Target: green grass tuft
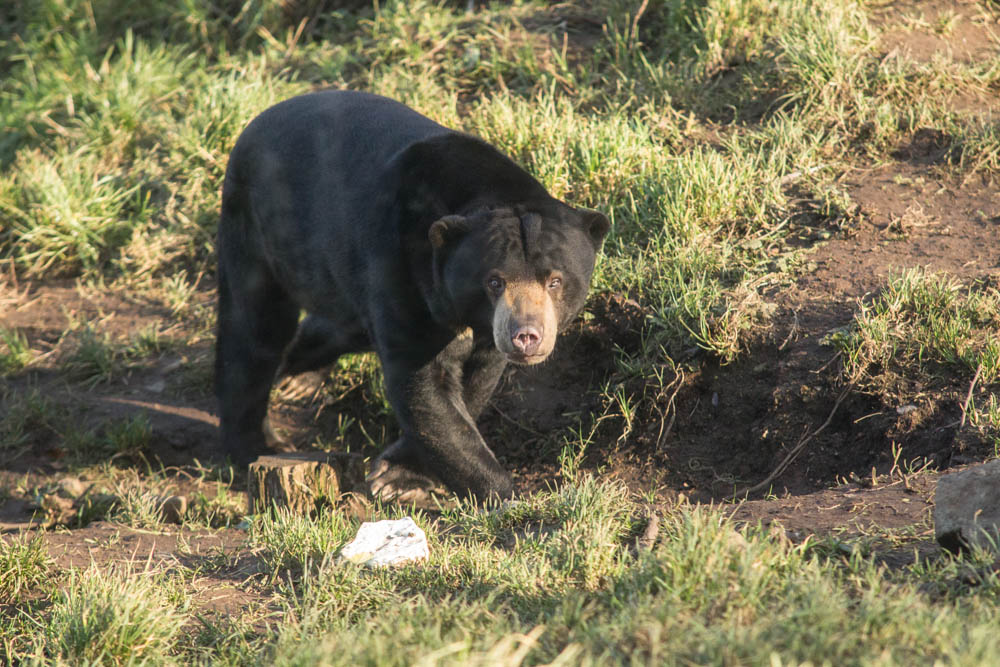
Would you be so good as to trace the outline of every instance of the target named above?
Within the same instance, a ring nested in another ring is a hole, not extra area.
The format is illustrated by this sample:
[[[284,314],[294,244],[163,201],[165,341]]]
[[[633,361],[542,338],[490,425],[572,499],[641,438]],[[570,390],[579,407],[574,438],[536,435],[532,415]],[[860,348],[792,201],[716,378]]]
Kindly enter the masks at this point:
[[[1000,405],[995,391],[1000,380],[1000,290],[985,284],[962,285],[958,280],[943,274],[911,270],[890,277],[883,289],[868,303],[862,302],[850,330],[832,335],[831,341],[842,354],[844,379],[862,389],[878,395],[885,404],[896,407],[918,401],[921,394],[929,390],[950,390],[959,396],[962,415],[958,426],[969,424],[985,442],[992,443],[993,453],[1000,453]]]
[[[119,569],[96,568],[71,572],[63,590],[54,600],[49,618],[36,641],[36,655],[46,661],[67,664],[119,665],[167,662],[169,654],[181,638],[180,630],[186,619],[186,602],[176,600],[158,576],[153,573],[132,573]]]
[[[995,384],[1000,377],[1000,292],[994,287],[979,285],[964,287],[955,279],[943,274],[929,273],[919,270],[910,270],[891,277],[883,289],[868,303],[862,303],[851,331],[833,339],[843,354],[846,378],[856,385],[884,390],[904,376],[913,380],[942,374],[970,380],[975,375],[983,385]]]
[[[310,564],[317,565],[351,539],[356,526],[340,513],[331,509],[321,511],[316,518],[300,515],[285,509],[277,509],[249,518],[249,542],[260,549],[267,569],[277,575],[288,573],[298,575]]]
[[[904,664],[924,660],[988,661],[1000,655],[1000,639],[985,629],[997,619],[995,575],[976,590],[954,591],[944,600],[921,593],[920,582],[944,582],[955,573],[955,565],[919,561],[911,573],[889,571],[857,550],[845,558],[805,543],[796,546],[779,534],[735,526],[718,511],[684,505],[663,512],[659,539],[651,550],[637,550],[629,538],[637,508],[616,486],[588,481],[487,512],[466,506],[445,515],[446,532],[430,530],[431,559],[425,564],[375,572],[330,560],[306,573],[287,597],[286,623],[267,658],[275,664],[413,664],[420,661],[448,664],[622,663],[701,664],[821,663],[828,659],[840,664]]]
[[[16,329],[9,329],[5,327],[0,327],[0,342],[7,351],[0,351],[0,376],[8,376],[20,372],[29,364],[34,356],[24,334]]]
[[[17,537],[4,540],[0,546],[0,600],[0,605],[21,604],[25,602],[28,594],[46,584],[50,573],[51,561],[42,536],[37,534],[31,537],[23,534]]]

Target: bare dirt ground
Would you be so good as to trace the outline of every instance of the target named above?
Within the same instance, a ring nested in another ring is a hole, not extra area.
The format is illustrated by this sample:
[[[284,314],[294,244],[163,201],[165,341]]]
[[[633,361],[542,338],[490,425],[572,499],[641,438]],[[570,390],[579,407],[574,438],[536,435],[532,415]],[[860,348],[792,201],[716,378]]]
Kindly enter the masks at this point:
[[[817,228],[805,199],[794,230],[808,255],[805,269],[792,284],[775,289],[768,297],[777,307],[772,327],[739,362],[724,366],[708,362],[676,381],[675,392],[658,399],[659,412],[638,416],[625,438],[620,419],[611,418],[583,460],[582,469],[620,478],[640,493],[654,489],[661,501],[683,495],[695,502],[725,503],[783,469],[746,501],[731,506],[736,519],[752,523],[779,523],[794,537],[869,538],[883,547],[889,561],[935,550],[930,513],[938,471],[979,461],[990,453],[958,431],[964,386],[924,394],[907,413],[856,392],[836,403],[842,391],[834,349],[822,343],[824,335],[849,324],[860,299],[873,292],[890,270],[921,266],[967,279],[1000,280],[1000,200],[994,183],[978,178],[960,180],[939,168],[944,157],[936,129],[917,130],[890,162],[847,173],[841,181],[858,208],[836,228]],[[215,486],[199,477],[197,463],[217,458],[209,335],[184,346],[173,345],[104,382],[86,385],[67,377],[55,360],[70,324],[87,322],[119,339],[152,325],[182,340],[191,327],[160,302],[126,290],[92,289],[61,283],[22,283],[11,273],[0,286],[0,321],[25,333],[33,350],[44,353],[35,370],[8,381],[19,394],[35,388],[84,429],[140,413],[148,418],[153,432],[146,459],[165,472],[173,492],[212,494]],[[624,296],[595,296],[588,308],[595,316],[566,334],[555,359],[540,369],[510,371],[482,421],[482,430],[524,491],[559,482],[558,448],[548,434],[596,417],[601,409],[600,389],[614,374],[611,346],[633,349],[639,344],[644,312]],[[205,569],[199,580],[206,611],[223,612],[266,600],[241,584],[259,572],[257,560],[242,546],[246,533],[236,528],[215,530],[174,527],[144,532],[98,521],[79,528],[46,531],[50,551],[62,567],[112,563],[180,563]],[[988,27],[963,14],[964,4],[903,2],[878,11],[877,18],[902,26],[886,33],[881,49],[906,51],[911,58],[929,59],[942,50],[969,59],[997,51]],[[54,432],[41,426],[14,456],[0,463],[0,487],[24,491],[0,498],[0,534],[12,535],[32,527],[38,513],[28,491],[64,477],[67,456]],[[334,412],[324,402],[284,401],[275,408],[275,421],[303,445],[330,427]],[[958,13],[958,23],[947,40],[932,29],[945,11]],[[214,297],[211,283],[203,282],[193,300],[210,308]],[[962,100],[977,112],[995,106],[996,100]],[[905,536],[908,555],[893,550]],[[364,419],[364,405],[346,409]]]

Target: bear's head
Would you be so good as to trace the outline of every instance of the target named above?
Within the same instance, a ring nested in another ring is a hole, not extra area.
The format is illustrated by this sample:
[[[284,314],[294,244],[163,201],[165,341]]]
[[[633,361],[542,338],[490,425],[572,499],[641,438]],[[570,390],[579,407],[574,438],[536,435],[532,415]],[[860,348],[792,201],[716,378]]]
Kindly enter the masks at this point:
[[[583,308],[597,253],[609,229],[608,219],[599,212],[574,208],[558,203],[535,210],[516,208],[489,208],[464,216],[453,215],[437,220],[430,226],[428,235],[433,251],[435,290],[443,292],[457,321],[477,329],[491,328],[495,345],[509,361],[520,364],[535,364],[545,360],[553,350],[558,334]]]

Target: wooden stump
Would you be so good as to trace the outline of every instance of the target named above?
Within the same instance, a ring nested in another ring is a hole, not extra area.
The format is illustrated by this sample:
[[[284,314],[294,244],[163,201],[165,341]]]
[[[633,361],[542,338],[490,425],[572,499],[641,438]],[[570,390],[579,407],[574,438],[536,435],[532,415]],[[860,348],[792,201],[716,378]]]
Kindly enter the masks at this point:
[[[248,487],[248,506],[250,514],[264,511],[273,506],[290,508],[294,512],[308,514],[324,504],[334,504],[344,493],[355,492],[364,493],[365,470],[362,458],[357,454],[317,452],[291,452],[262,456],[249,466]]]

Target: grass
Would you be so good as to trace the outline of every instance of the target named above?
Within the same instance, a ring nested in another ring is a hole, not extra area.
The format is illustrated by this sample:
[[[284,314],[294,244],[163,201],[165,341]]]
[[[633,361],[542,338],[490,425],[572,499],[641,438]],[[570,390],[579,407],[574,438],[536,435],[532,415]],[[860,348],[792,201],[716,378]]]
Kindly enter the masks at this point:
[[[323,561],[325,557],[336,552],[353,537],[352,531],[355,527],[340,513],[332,510],[322,512],[314,519],[279,509],[253,517],[248,526],[249,542],[261,551],[266,570],[275,574],[288,573],[300,573],[309,566]]]
[[[247,4],[234,13],[193,3],[185,18],[157,2],[143,10],[85,0],[61,0],[42,10],[23,10],[13,24],[20,39],[4,43],[9,72],[0,107],[13,129],[0,162],[0,206],[12,223],[0,236],[0,247],[26,275],[79,274],[142,284],[210,270],[219,183],[231,144],[251,116],[284,97],[322,85],[366,88],[393,95],[443,122],[478,133],[518,159],[556,195],[609,212],[615,224],[598,277],[598,289],[632,294],[649,307],[659,348],[672,355],[694,343],[729,361],[739,356],[770,316],[762,296],[790,216],[781,179],[838,161],[848,144],[883,157],[911,130],[945,114],[957,163],[988,169],[997,143],[991,125],[943,113],[935,95],[914,95],[928,86],[988,89],[997,79],[993,68],[910,64],[897,58],[875,66],[872,29],[859,5],[719,0],[699,5],[679,1],[657,4],[635,24],[631,3],[606,0],[583,3],[582,13],[605,19],[604,31],[571,35],[590,48],[571,44],[541,8],[530,3],[465,16],[430,3],[386,2],[373,12],[293,15]],[[692,140],[733,109],[756,109],[756,126],[727,134],[713,147]],[[805,184],[823,193],[828,179],[822,176]]]
[[[40,587],[44,584],[49,573],[51,560],[40,536],[30,537],[26,535],[6,540],[0,553],[0,604],[10,604],[20,601],[29,590]]]
[[[63,591],[54,599],[49,619],[36,643],[33,659],[41,663],[114,665],[162,663],[181,638],[185,601],[171,598],[169,582],[160,581],[154,572],[133,576],[123,571],[92,568],[84,571],[71,573]]]
[[[536,495],[526,505],[486,514],[459,510],[443,520],[462,529],[432,544],[432,560],[425,566],[369,575],[329,563],[304,576],[297,610],[304,626],[287,629],[297,640],[281,639],[275,659],[278,664],[297,664],[309,660],[331,665],[364,662],[406,664],[430,655],[445,663],[508,661],[522,648],[530,663],[556,661],[579,662],[662,661],[667,664],[706,663],[758,663],[779,656],[794,662],[834,660],[839,664],[857,664],[884,654],[890,665],[935,655],[958,657],[966,649],[955,643],[938,655],[932,647],[947,633],[960,630],[962,619],[976,610],[988,614],[996,588],[968,608],[962,602],[943,614],[910,584],[894,581],[895,575],[862,558],[844,561],[816,556],[810,543],[796,546],[759,531],[738,529],[713,512],[680,507],[667,516],[659,544],[650,552],[632,552],[630,504],[619,489],[586,481],[557,493]],[[974,632],[980,657],[997,654],[996,642]],[[924,563],[921,572],[933,580],[942,573]]]
[[[861,303],[850,333],[837,338],[837,345],[844,355],[845,374],[851,383],[885,390],[904,377],[912,379],[936,375],[935,370],[948,369],[959,377],[969,380],[975,375],[983,385],[992,385],[1000,379],[1000,338],[996,335],[1000,321],[1000,292],[994,287],[979,285],[964,287],[955,279],[947,275],[911,270],[891,277],[870,303]]]
[[[136,476],[126,476],[115,480],[112,492],[114,500],[107,518],[118,523],[134,528],[145,529],[154,529],[161,528],[164,522],[164,515],[162,504],[165,493],[149,480],[141,480]]]
[[[948,603],[919,592],[918,586],[864,558],[827,558],[809,544],[795,545],[758,530],[737,528],[715,512],[681,506],[665,515],[660,540],[652,550],[636,552],[631,543],[633,506],[618,488],[586,480],[555,493],[536,495],[525,505],[485,514],[461,509],[442,519],[451,531],[429,530],[432,557],[428,564],[372,573],[329,561],[305,571],[288,603],[288,619],[269,659],[276,664],[412,664],[422,659],[434,664],[611,663],[634,661],[668,664],[756,664],[773,661],[862,664],[878,658],[891,665],[933,658],[974,661],[995,656],[1000,647],[976,614],[995,619],[996,577],[975,591],[947,592]],[[919,577],[944,582],[949,565],[921,563]]]
[[[94,384],[110,380],[121,368],[121,355],[111,342],[110,337],[105,333],[100,333],[89,323],[78,329],[68,333],[68,349],[63,362],[63,370],[75,379]]]
[[[5,387],[3,391],[3,402],[6,409],[3,421],[0,424],[0,451],[14,459],[17,453],[27,450],[34,439],[49,437],[57,432],[62,422],[61,410],[55,403],[44,396],[35,388],[21,393]]]
[[[198,491],[188,496],[190,504],[187,512],[184,517],[185,525],[198,527],[219,528],[231,528],[240,522],[246,509],[246,501],[242,494],[232,492],[227,485],[217,483],[214,495],[210,495],[202,491]]]
[[[60,590],[50,605],[27,607],[29,624],[8,623],[7,650],[28,663],[171,664],[194,660],[216,664],[587,664],[637,661],[667,664],[757,664],[763,663],[909,664],[931,660],[961,664],[988,664],[1000,657],[1000,641],[995,632],[1000,576],[988,567],[973,578],[963,573],[991,562],[985,551],[958,560],[947,555],[888,570],[862,543],[790,542],[781,532],[736,525],[717,510],[682,503],[660,509],[658,537],[651,548],[635,546],[644,524],[642,505],[619,485],[582,477],[564,487],[489,511],[464,505],[435,518],[416,516],[430,540],[430,560],[390,570],[371,570],[335,559],[338,549],[356,532],[357,524],[332,511],[310,518],[271,513],[253,517],[242,553],[262,555],[258,581],[281,614],[270,618],[265,604],[248,618],[212,619],[192,604],[192,588],[211,571],[178,569],[168,576],[144,566],[74,569],[57,577]],[[20,598],[47,585],[40,540],[15,542],[4,559],[18,562],[22,573],[31,559],[33,575],[18,577]],[[902,533],[895,538],[901,547],[918,538]],[[395,510],[377,510],[375,519],[399,516]]]
[[[921,394],[937,389],[950,389],[963,397],[961,427],[968,423],[986,442],[992,442],[995,453],[1000,450],[1000,415],[995,390],[1000,379],[1000,338],[997,333],[1000,322],[1000,291],[987,284],[964,285],[948,275],[917,270],[910,270],[892,276],[870,302],[862,302],[849,331],[836,333],[831,340],[842,354],[844,379],[853,385],[878,395],[887,406],[897,407],[918,401]]]
[[[9,329],[5,327],[0,327],[0,341],[5,346],[5,351],[0,354],[0,376],[12,375],[22,370],[32,361],[33,355],[25,335],[16,329]]]
[[[660,539],[650,551],[635,546],[647,508],[620,486],[580,476],[589,446],[603,437],[620,443],[675,407],[671,393],[702,364],[741,362],[773,321],[773,291],[809,266],[798,245],[850,231],[857,208],[839,179],[848,167],[888,162],[924,128],[934,128],[942,179],[992,179],[1000,165],[1000,132],[986,108],[1000,81],[996,58],[968,62],[939,57],[921,63],[879,48],[880,27],[867,3],[754,0],[590,0],[555,6],[535,0],[491,4],[466,15],[456,3],[392,0],[378,3],[47,0],[5,10],[0,32],[0,262],[23,283],[70,277],[85,284],[137,290],[196,333],[175,341],[172,326],[144,328],[124,340],[100,319],[70,322],[52,360],[30,347],[31,330],[0,327],[0,372],[4,377],[0,457],[14,461],[44,441],[75,471],[102,460],[110,494],[80,508],[79,522],[109,518],[124,530],[165,533],[158,501],[166,482],[145,458],[155,433],[141,416],[91,425],[30,384],[34,373],[51,364],[76,386],[100,390],[167,349],[193,348],[212,337],[212,314],[203,297],[214,277],[214,242],[220,187],[232,143],[252,116],[281,99],[326,86],[390,94],[442,123],[480,135],[514,157],[557,197],[605,211],[614,223],[593,282],[598,298],[615,295],[637,302],[642,333],[638,347],[611,351],[613,373],[596,390],[601,408],[541,442],[557,451],[564,486],[491,511],[467,507],[417,519],[431,538],[431,561],[391,571],[368,571],[335,560],[358,523],[332,510],[310,518],[277,513],[248,517],[230,476],[202,471],[181,530],[246,529],[239,570],[232,585],[258,602],[232,618],[213,616],[190,599],[208,566],[178,564],[169,576],[139,568],[51,568],[41,539],[8,541],[0,559],[0,661],[28,664],[600,664],[630,662],[673,664],[990,664],[999,660],[996,572],[969,583],[963,568],[983,565],[987,556],[941,557],[887,570],[866,543],[788,540],[757,528],[734,525],[717,509],[671,506],[662,510]],[[831,338],[841,355],[844,381],[896,408],[935,391],[960,408],[961,427],[1000,450],[998,306],[995,284],[961,284],[945,274],[910,272],[893,275],[880,292],[860,302],[852,327]],[[357,449],[391,440],[392,422],[375,358],[358,354],[339,361],[320,419],[326,432]],[[209,360],[194,353],[184,360],[184,393],[209,392]],[[965,19],[947,11],[923,28],[952,37]],[[894,549],[916,544],[918,535],[893,535]],[[145,466],[144,475],[123,475],[116,465]],[[376,508],[378,518],[395,517],[399,509]],[[803,201],[813,221],[801,228]]]
[[[111,457],[124,457],[139,461],[152,435],[149,420],[143,414],[108,420],[98,427],[88,426],[58,402],[45,396],[35,388],[22,392],[11,390],[4,393],[4,404],[7,409],[4,421],[0,425],[0,451],[5,451],[13,458],[16,453],[26,451],[36,441],[55,441],[51,444],[61,455],[68,455],[75,464],[88,464]]]

